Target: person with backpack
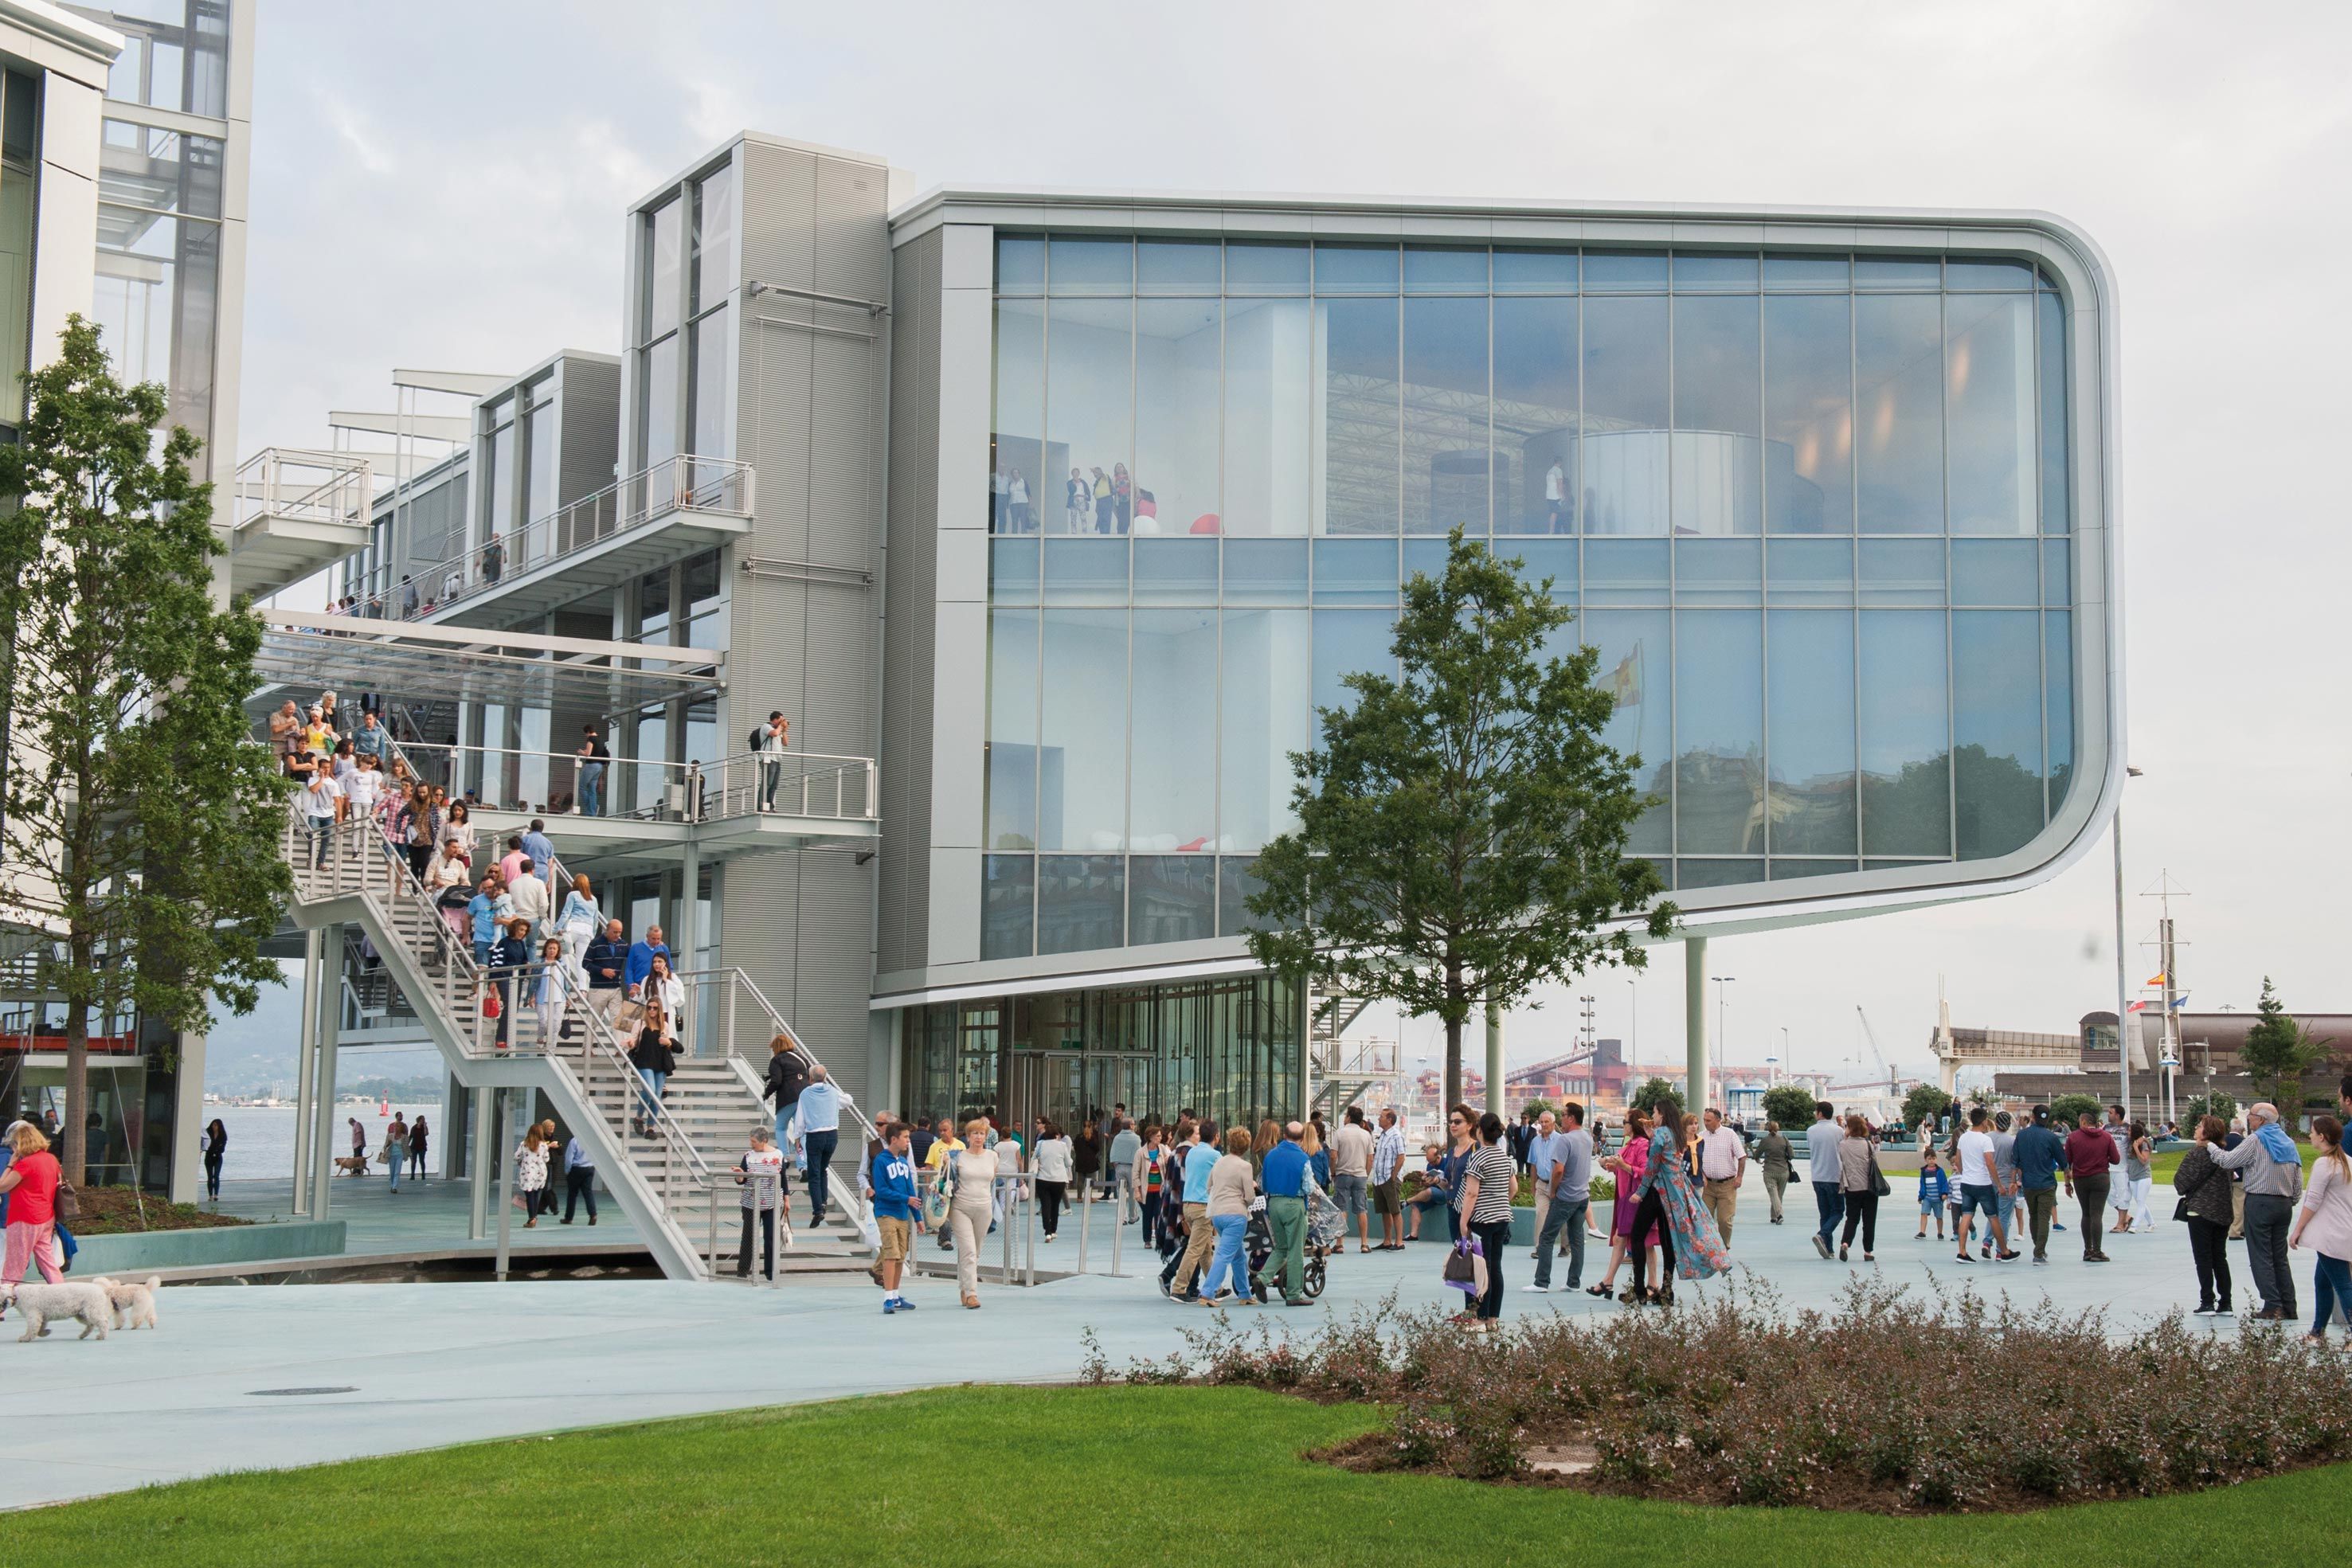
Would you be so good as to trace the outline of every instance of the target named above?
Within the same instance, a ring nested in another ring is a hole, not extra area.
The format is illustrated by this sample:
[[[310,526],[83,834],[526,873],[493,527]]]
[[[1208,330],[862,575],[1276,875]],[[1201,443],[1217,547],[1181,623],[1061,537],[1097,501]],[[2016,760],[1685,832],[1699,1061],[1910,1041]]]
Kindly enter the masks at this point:
[[[761,758],[761,787],[757,807],[758,811],[764,813],[772,810],[774,798],[781,785],[782,771],[782,756],[789,743],[789,722],[779,709],[772,712],[766,724],[753,729],[747,737],[748,748]]]

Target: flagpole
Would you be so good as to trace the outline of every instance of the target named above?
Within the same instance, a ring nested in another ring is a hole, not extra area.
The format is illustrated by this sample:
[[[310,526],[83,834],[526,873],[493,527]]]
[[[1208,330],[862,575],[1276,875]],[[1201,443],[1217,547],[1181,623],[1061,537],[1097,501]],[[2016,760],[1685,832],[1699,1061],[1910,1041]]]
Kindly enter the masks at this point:
[[[2126,936],[2125,900],[2120,800],[2111,824],[2114,851],[2116,951],[2116,996],[2119,1099],[2125,1109],[2126,1121],[2130,1115],[2130,1049],[2126,1030],[2132,1021],[2129,1007]]]

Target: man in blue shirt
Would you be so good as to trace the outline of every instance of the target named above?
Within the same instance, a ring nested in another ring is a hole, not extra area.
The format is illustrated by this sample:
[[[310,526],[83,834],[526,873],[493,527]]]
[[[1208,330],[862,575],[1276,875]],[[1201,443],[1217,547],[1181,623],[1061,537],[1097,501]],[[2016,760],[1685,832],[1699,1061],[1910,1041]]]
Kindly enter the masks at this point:
[[[1255,1281],[1262,1286],[1280,1285],[1286,1306],[1306,1306],[1304,1257],[1307,1220],[1304,1184],[1309,1163],[1300,1141],[1304,1126],[1295,1120],[1285,1126],[1283,1139],[1265,1156],[1259,1180],[1266,1197],[1272,1251],[1265,1270]]]
[[[549,883],[551,894],[555,873],[555,851],[551,840],[545,835],[543,820],[533,818],[521,838],[520,846],[523,854],[529,857],[538,875]]]
[[[634,996],[650,973],[653,958],[656,954],[669,959],[673,956],[663,940],[662,928],[656,925],[648,927],[645,938],[633,945],[629,949],[625,975],[625,984],[629,993]]]
[[[1197,1276],[1209,1266],[1216,1234],[1206,1217],[1210,1174],[1219,1155],[1214,1146],[1218,1128],[1215,1122],[1205,1118],[1196,1124],[1192,1143],[1181,1151],[1181,1214],[1187,1245],[1166,1276],[1169,1293],[1178,1300],[1191,1300]]]
[[[500,936],[496,925],[495,909],[496,883],[493,876],[486,874],[466,907],[469,917],[473,956],[478,967],[488,965],[492,946]]]
[[[576,1205],[584,1200],[588,1214],[588,1224],[593,1227],[597,1223],[597,1207],[594,1188],[595,1170],[593,1155],[575,1134],[568,1140],[564,1156],[564,1171],[566,1185],[565,1210],[560,1223],[572,1224]]]
[[[351,737],[354,756],[373,756],[381,765],[385,756],[388,737],[373,712],[362,712],[360,728]]]
[[[808,1174],[807,1181],[812,1207],[811,1228],[822,1228],[829,1193],[828,1166],[837,1146],[840,1111],[849,1099],[830,1080],[826,1070],[821,1065],[812,1068],[810,1081],[795,1104],[795,1114]]]
[[[2068,1167],[2063,1139],[2049,1125],[2050,1107],[2039,1103],[2031,1108],[2031,1124],[2017,1134],[2013,1152],[2022,1201],[2033,1239],[2032,1263],[2039,1265],[2047,1263],[2047,1243],[2055,1209],[2058,1175]]]
[[[880,1243],[879,1279],[886,1292],[883,1308],[886,1316],[914,1309],[914,1304],[902,1300],[899,1286],[913,1232],[919,1227],[910,1130],[904,1123],[890,1123],[881,1129],[885,1147],[871,1161],[869,1177]]]

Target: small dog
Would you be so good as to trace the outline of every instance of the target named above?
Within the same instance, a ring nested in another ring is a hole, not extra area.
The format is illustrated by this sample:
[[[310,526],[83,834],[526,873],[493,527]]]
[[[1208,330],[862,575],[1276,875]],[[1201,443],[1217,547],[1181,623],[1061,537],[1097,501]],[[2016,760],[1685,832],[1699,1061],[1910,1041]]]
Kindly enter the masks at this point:
[[[366,1156],[362,1155],[337,1156],[332,1163],[339,1170],[355,1177],[369,1175],[369,1164]]]
[[[158,1325],[154,1294],[161,1286],[160,1276],[152,1276],[143,1281],[119,1281],[102,1276],[89,1282],[104,1291],[114,1312],[113,1328],[119,1331],[141,1328],[155,1329]]]
[[[113,1307],[103,1289],[92,1282],[34,1283],[0,1282],[0,1305],[15,1305],[26,1318],[26,1331],[18,1337],[21,1343],[47,1334],[49,1320],[79,1320],[85,1325],[79,1338],[108,1338]]]

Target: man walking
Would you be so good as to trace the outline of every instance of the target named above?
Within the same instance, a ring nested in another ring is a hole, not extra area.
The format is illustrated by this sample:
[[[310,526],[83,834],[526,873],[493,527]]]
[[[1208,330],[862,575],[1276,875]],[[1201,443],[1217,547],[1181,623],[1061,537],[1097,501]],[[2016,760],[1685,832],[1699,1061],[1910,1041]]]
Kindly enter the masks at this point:
[[[627,991],[634,997],[650,973],[653,958],[657,955],[675,962],[663,938],[662,927],[656,925],[648,926],[645,937],[628,948],[624,977]]]
[[[1759,1141],[1757,1152],[1769,1204],[1769,1224],[1780,1225],[1784,1221],[1783,1200],[1793,1166],[1793,1144],[1781,1133],[1778,1120],[1768,1120],[1764,1137]]]
[[[2291,1321],[2299,1316],[2286,1242],[2295,1201],[2301,1196],[2303,1169],[2299,1152],[2282,1124],[2276,1104],[2262,1101],[2247,1109],[2248,1135],[2238,1147],[2210,1153],[2215,1165],[2242,1175],[2244,1193],[2244,1239],[2253,1281],[2265,1304],[2256,1318],[2268,1321]]]
[[[1560,1111],[1560,1130],[1545,1139],[1536,1183],[1538,1194],[1549,1197],[1537,1243],[1535,1281],[1524,1290],[1541,1294],[1549,1291],[1556,1239],[1564,1237],[1569,1261],[1564,1291],[1572,1293],[1580,1289],[1593,1157],[1591,1137],[1583,1126],[1584,1113],[1581,1104],[1570,1101]]]
[[[2078,1117],[2078,1128],[2065,1138],[2064,1148],[2070,1169],[2069,1193],[2077,1197],[2083,1231],[2082,1240],[2084,1261],[2104,1262],[2110,1260],[2101,1246],[2104,1209],[2111,1184],[2111,1168],[2120,1163],[2120,1155],[2112,1138],[2099,1129],[2093,1114],[2086,1111]]]
[[[2019,1207],[2020,1180],[2015,1151],[2017,1139],[2011,1114],[2004,1110],[1993,1116],[1993,1167],[1997,1189],[1998,1218],[2009,1249],[2014,1254],[2021,1231],[2016,1217]]]
[[[1730,1243],[1739,1188],[1742,1185],[1748,1155],[1739,1135],[1726,1125],[1720,1110],[1710,1105],[1703,1113],[1704,1132],[1700,1141],[1700,1160],[1705,1206],[1716,1220],[1725,1247]]]
[[[575,1133],[567,1142],[564,1156],[565,1206],[561,1224],[572,1224],[576,1208],[583,1201],[587,1210],[589,1226],[597,1224],[597,1206],[594,1188],[595,1170],[593,1156]]]
[[[1405,1147],[1395,1110],[1385,1107],[1380,1114],[1380,1131],[1375,1138],[1370,1176],[1372,1205],[1381,1222],[1383,1239],[1380,1250],[1402,1250],[1403,1222],[1402,1193],[1402,1166]]]
[[[2013,1260],[2019,1254],[2010,1247],[1999,1210],[1999,1180],[1994,1166],[1994,1147],[1987,1108],[1977,1104],[1968,1112],[1969,1129],[1958,1140],[1961,1203],[1956,1239],[1958,1261],[1971,1262],[1968,1240],[1977,1215],[1981,1212],[2000,1261]]]
[[[822,1228],[829,1192],[828,1166],[837,1145],[840,1111],[850,1100],[830,1080],[824,1066],[812,1067],[809,1082],[797,1101],[799,1132],[808,1173],[807,1180],[812,1207],[811,1228]]]
[[[1824,1260],[1832,1257],[1833,1238],[1844,1213],[1841,1190],[1838,1145],[1842,1134],[1834,1119],[1834,1107],[1827,1101],[1816,1102],[1816,1120],[1808,1130],[1809,1177],[1817,1200],[1820,1226],[1812,1240],[1816,1250]]]
[[[1332,1197],[1341,1213],[1344,1227],[1351,1216],[1358,1234],[1360,1254],[1370,1251],[1368,1236],[1370,1177],[1375,1143],[1365,1123],[1361,1107],[1351,1104],[1345,1110],[1343,1122],[1331,1141]]]
[[[2063,1140],[2049,1124],[2049,1107],[2038,1104],[2031,1108],[2029,1124],[2015,1136],[2014,1155],[2021,1195],[2033,1241],[2032,1263],[2047,1264],[2047,1246],[2054,1214],[2059,1174],[2070,1167]]]
[[[2128,1163],[2132,1143],[2127,1112],[2123,1105],[2112,1105],[2107,1108],[2107,1120],[2103,1131],[2116,1145],[2118,1163]],[[2124,1233],[2129,1231],[2131,1219],[2129,1185],[2127,1180],[2114,1203],[2115,1218],[2109,1228],[2111,1233]]]
[[[1216,1237],[1206,1217],[1210,1175],[1218,1156],[1214,1145],[1218,1128],[1213,1121],[1205,1117],[1195,1126],[1192,1143],[1184,1150],[1181,1170],[1181,1208],[1187,1245],[1171,1277],[1170,1294],[1179,1300],[1191,1300],[1196,1278],[1208,1266]]]
[[[529,857],[537,875],[547,883],[551,905],[554,898],[555,849],[545,831],[543,819],[533,818],[521,837],[520,847],[524,854]]]
[[[622,922],[615,917],[607,923],[603,933],[586,946],[583,960],[588,977],[590,1009],[610,1027],[614,1026],[625,995],[625,974],[628,963],[628,948]]]
[[[887,1316],[915,1308],[900,1295],[900,1284],[913,1234],[919,1225],[910,1130],[907,1124],[893,1122],[881,1128],[885,1147],[872,1158],[869,1177],[880,1247],[879,1277],[885,1294],[882,1310]]]
[[[1272,1253],[1256,1284],[1279,1287],[1286,1305],[1301,1306],[1310,1304],[1305,1293],[1304,1249],[1307,1225],[1304,1185],[1309,1160],[1301,1144],[1303,1124],[1293,1120],[1285,1125],[1282,1139],[1264,1158],[1259,1179],[1266,1199]]]

